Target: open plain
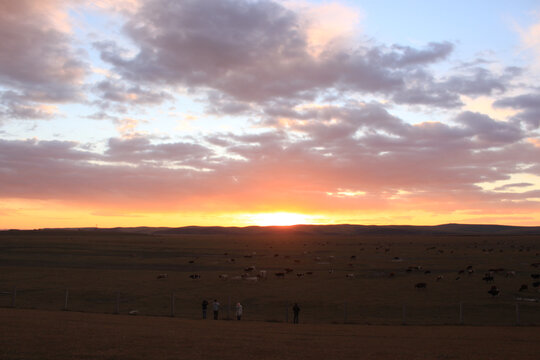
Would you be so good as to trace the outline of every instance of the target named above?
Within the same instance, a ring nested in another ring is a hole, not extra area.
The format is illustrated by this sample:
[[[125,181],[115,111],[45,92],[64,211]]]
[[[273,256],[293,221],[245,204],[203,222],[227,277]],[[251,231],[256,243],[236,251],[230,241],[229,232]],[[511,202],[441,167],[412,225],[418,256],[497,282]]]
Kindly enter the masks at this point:
[[[534,275],[540,272],[539,235],[486,229],[440,229],[325,227],[298,226],[286,228],[214,229],[196,228],[177,230],[135,229],[124,231],[80,231],[66,230],[6,231],[0,233],[0,298],[3,359],[132,358],[227,358],[249,357],[269,359],[305,354],[304,358],[458,358],[485,359],[536,358],[540,351],[540,304],[536,301],[540,296]],[[234,304],[240,301],[244,307],[243,321],[201,321],[201,299],[218,299],[221,304],[220,319],[233,318]],[[297,301],[301,308],[299,325],[285,324],[292,321],[291,305]],[[487,293],[493,285],[501,290],[497,297]],[[488,274],[493,280],[483,280]]]

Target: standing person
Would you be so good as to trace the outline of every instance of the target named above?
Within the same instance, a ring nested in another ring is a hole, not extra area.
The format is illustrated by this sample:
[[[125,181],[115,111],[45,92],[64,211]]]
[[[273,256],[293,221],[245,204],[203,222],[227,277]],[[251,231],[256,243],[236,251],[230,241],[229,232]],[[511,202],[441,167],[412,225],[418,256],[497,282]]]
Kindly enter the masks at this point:
[[[213,304],[213,316],[214,320],[217,320],[218,318],[218,314],[220,306],[220,303],[216,300],[218,299],[214,299]]]
[[[299,320],[299,316],[300,308],[296,302],[295,302],[293,306],[293,315],[294,313],[293,323],[298,324]]]
[[[207,300],[205,298],[202,302],[202,315],[203,319],[206,319],[207,311],[208,304],[209,304]]]
[[[236,314],[237,320],[241,320],[241,319],[243,312],[243,307],[239,301],[236,305]]]

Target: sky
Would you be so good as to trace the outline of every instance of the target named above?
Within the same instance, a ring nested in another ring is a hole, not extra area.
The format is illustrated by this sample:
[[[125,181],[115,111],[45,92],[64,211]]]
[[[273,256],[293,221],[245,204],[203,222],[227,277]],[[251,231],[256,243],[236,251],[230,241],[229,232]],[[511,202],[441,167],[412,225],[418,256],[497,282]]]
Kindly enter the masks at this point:
[[[523,0],[432,1],[180,0],[0,0],[0,230],[13,228],[219,225],[224,226],[311,224],[424,225],[455,223],[540,226],[540,2]]]

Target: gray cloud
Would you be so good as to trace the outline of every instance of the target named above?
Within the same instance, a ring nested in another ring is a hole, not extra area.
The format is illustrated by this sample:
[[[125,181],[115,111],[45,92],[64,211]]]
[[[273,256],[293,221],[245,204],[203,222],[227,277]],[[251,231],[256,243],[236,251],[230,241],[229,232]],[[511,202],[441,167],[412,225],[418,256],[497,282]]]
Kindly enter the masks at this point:
[[[540,93],[530,93],[532,94],[527,94],[501,99],[492,104],[497,108],[512,108],[520,111],[514,118],[515,121],[521,122],[530,130],[532,130],[540,128]]]
[[[505,191],[510,189],[527,187],[534,186],[534,184],[530,183],[511,183],[513,184],[508,184],[494,188],[495,191]]]
[[[525,137],[525,133],[521,129],[521,128],[511,123],[493,120],[488,116],[483,114],[470,112],[462,112],[455,120],[464,125],[468,130],[469,135],[474,137],[474,138],[482,148],[513,143],[517,142]]]
[[[148,105],[159,104],[166,100],[171,100],[172,96],[164,91],[153,91],[149,89],[145,89],[138,85],[127,86],[124,84],[119,82],[115,82],[111,80],[104,80],[94,85],[94,90],[103,101],[116,102],[143,105]]]
[[[65,102],[79,99],[83,96],[79,86],[87,71],[87,67],[73,48],[69,36],[58,30],[48,18],[49,13],[57,10],[61,3],[55,0],[48,0],[37,2],[26,0],[7,0],[0,3],[0,63],[0,85],[7,89],[12,99],[6,100],[5,93],[0,106],[4,107],[3,114],[4,118],[42,118],[46,116],[38,110],[39,104],[48,103]],[[13,92],[20,98],[25,98],[24,102],[20,101],[13,101]]]
[[[185,0],[179,1],[159,0],[147,3],[124,24],[124,32],[138,48],[138,53],[131,57],[114,42],[101,42],[95,44],[103,60],[113,65],[115,70],[126,79],[151,85],[182,86],[202,90],[219,91],[223,96],[209,95],[210,112],[239,113],[249,108],[251,102],[260,104],[281,99],[311,100],[332,88],[342,92],[363,92],[389,96],[399,103],[454,107],[461,105],[459,94],[486,94],[496,90],[505,91],[504,80],[479,67],[463,75],[456,75],[439,83],[424,68],[433,63],[447,59],[455,47],[450,42],[432,42],[422,49],[398,45],[387,47],[379,45],[358,44],[350,49],[325,49],[318,58],[309,53],[306,33],[297,14],[272,1],[217,0],[199,1]],[[230,99],[223,103],[223,97]]]

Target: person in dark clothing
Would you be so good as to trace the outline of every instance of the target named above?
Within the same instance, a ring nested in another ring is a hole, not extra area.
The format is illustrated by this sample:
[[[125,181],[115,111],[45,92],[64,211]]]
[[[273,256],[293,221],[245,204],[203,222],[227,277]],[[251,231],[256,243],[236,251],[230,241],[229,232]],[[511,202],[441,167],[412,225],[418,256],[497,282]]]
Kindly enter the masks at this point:
[[[297,303],[294,303],[293,308],[293,315],[294,313],[293,323],[298,324],[299,320],[299,316],[300,308]]]
[[[202,315],[203,319],[206,319],[207,309],[209,303],[208,302],[205,298],[202,302]]]

